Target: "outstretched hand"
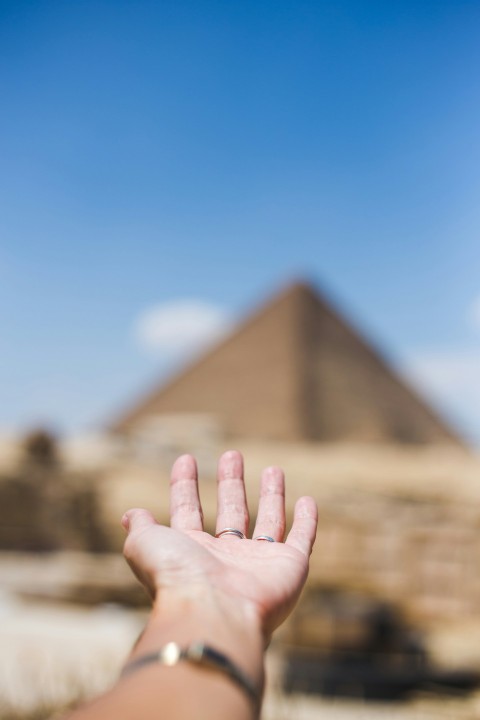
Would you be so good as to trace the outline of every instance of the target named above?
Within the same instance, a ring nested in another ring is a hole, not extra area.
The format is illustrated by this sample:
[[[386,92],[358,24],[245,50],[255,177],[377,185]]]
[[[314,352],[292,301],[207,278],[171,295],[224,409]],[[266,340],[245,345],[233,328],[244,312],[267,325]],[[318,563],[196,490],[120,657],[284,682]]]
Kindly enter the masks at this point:
[[[257,617],[266,641],[277,626],[285,619],[294,607],[307,576],[309,559],[316,533],[317,509],[312,497],[302,497],[296,502],[292,527],[285,541],[285,497],[283,472],[279,468],[269,467],[261,474],[260,499],[253,539],[246,539],[233,535],[215,537],[203,531],[203,516],[198,490],[197,466],[193,456],[184,455],[174,463],[171,476],[170,503],[171,527],[159,525],[151,513],[144,509],[131,509],[123,516],[122,523],[128,532],[124,549],[125,557],[135,573],[154,599],[169,591],[185,596],[197,594],[199,589],[212,590],[243,605]],[[216,534],[227,528],[234,528],[247,535],[249,520],[243,475],[243,460],[240,452],[230,451],[220,457],[218,468],[218,502]],[[275,542],[254,539],[262,535],[271,537]]]

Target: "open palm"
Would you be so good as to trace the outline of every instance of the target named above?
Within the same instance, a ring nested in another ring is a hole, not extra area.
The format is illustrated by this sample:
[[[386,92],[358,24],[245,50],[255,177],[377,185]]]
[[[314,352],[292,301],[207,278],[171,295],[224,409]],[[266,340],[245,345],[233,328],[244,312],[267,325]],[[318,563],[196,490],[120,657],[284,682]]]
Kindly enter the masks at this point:
[[[262,474],[259,508],[253,538],[249,539],[227,534],[217,538],[203,531],[203,517],[198,490],[197,467],[193,457],[185,454],[174,463],[171,478],[171,527],[160,526],[148,510],[138,509],[128,510],[122,521],[129,533],[124,549],[125,555],[134,572],[153,597],[167,587],[188,592],[190,587],[207,586],[253,606],[261,622],[264,633],[267,638],[292,610],[307,577],[308,561],[316,533],[317,513],[315,501],[306,496],[296,502],[293,525],[284,544],[283,539],[285,531],[284,476],[280,468],[268,467]],[[242,456],[237,451],[229,451],[220,458],[218,469],[218,507],[216,529],[217,534],[229,527],[247,534],[249,519],[244,486]],[[254,539],[259,536],[270,537],[274,542]]]

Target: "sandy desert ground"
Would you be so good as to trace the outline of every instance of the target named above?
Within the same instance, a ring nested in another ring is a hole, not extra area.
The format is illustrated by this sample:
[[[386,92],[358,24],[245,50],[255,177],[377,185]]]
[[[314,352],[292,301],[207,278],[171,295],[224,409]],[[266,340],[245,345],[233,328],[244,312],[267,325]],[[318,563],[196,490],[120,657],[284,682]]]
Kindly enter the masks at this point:
[[[142,625],[142,619],[136,614],[106,607],[88,611],[56,605],[48,607],[21,603],[9,608],[4,597],[2,607],[3,618],[0,645],[2,717],[13,711],[27,715],[37,706],[61,706],[78,697],[89,697],[107,687],[114,681],[120,666]],[[342,701],[327,701],[301,696],[284,697],[280,694],[273,679],[265,697],[263,720],[316,720],[320,718],[331,720],[415,720],[473,720],[480,716],[480,697],[467,701],[418,699],[407,705],[366,705]],[[274,655],[269,663],[271,678],[276,660]]]
[[[0,604],[0,717],[28,717],[36,707],[61,707],[80,697],[90,697],[111,685],[145,621],[145,611],[134,611],[111,605],[104,605],[88,608],[59,603],[43,602],[22,599],[8,593],[4,586]],[[477,720],[480,716],[480,695],[463,700],[418,697],[408,704],[388,705],[326,700],[298,695],[286,696],[282,694],[279,685],[281,658],[274,644],[268,658],[268,683],[262,720],[374,720]]]
[[[42,556],[29,565],[19,561],[26,556],[5,553],[0,560],[0,720],[13,710],[23,716],[39,705],[62,705],[79,696],[90,696],[113,682],[121,665],[144,622],[145,611],[127,609],[111,604],[93,604],[88,607],[64,603],[65,588],[81,584],[86,562],[81,555]],[[458,506],[462,512],[477,514],[480,503],[480,460],[476,454],[456,449],[434,448],[410,450],[351,446],[286,446],[276,443],[256,445],[250,442],[241,444],[246,460],[247,482],[253,516],[258,492],[258,478],[263,467],[273,463],[284,467],[288,480],[287,511],[291,515],[295,498],[302,494],[312,494],[318,499],[322,524],[322,509],[339,500],[343,509],[350,506],[352,518],[361,511],[367,513],[385,499],[393,497],[421,503],[435,502]],[[274,647],[269,657],[270,677],[262,720],[311,720],[318,718],[333,720],[478,720],[480,716],[480,697],[474,695],[465,701],[422,696],[405,705],[368,705],[281,694],[278,681],[281,659]],[[166,518],[168,504],[168,471],[175,452],[159,455],[154,452],[142,460],[103,454],[99,450],[95,466],[99,473],[98,491],[104,522],[120,547],[123,535],[117,521],[129,506],[145,505],[153,508],[161,520]],[[480,663],[479,622],[466,620],[461,631],[459,622],[436,633],[431,648],[438,660],[454,657]],[[215,510],[215,463],[220,447],[212,447],[198,457],[202,478],[201,493],[208,525],[213,525]],[[99,565],[95,571],[87,562],[91,586],[102,587],[102,578],[108,575],[110,585],[117,583],[123,588],[129,581],[120,556],[108,558],[108,568]],[[16,459],[13,445],[0,454],[0,465],[7,467]],[[325,548],[318,546],[312,559],[314,567]],[[78,455],[65,461],[75,465]]]

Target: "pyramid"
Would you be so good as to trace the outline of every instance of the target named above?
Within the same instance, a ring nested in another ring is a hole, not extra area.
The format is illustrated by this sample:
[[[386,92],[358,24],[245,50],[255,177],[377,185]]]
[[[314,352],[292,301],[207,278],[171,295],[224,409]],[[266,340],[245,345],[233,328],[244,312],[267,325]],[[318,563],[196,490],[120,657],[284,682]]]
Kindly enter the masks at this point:
[[[210,415],[217,418],[227,437],[283,441],[327,441],[426,443],[462,443],[448,426],[392,369],[377,351],[309,284],[298,283],[289,287],[244,321],[229,337],[171,380],[151,392],[114,423],[113,431],[128,433],[148,418],[181,413]]]

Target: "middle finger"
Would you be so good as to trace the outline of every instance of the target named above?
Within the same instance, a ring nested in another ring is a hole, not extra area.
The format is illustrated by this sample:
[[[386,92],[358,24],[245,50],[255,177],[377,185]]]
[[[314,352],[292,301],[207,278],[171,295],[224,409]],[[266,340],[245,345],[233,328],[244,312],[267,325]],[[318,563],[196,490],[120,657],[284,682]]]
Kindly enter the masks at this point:
[[[218,466],[217,509],[216,534],[228,528],[237,529],[246,535],[248,531],[249,516],[246,498],[243,471],[243,457],[238,451],[228,451],[221,456]],[[235,538],[231,534],[222,537]]]

